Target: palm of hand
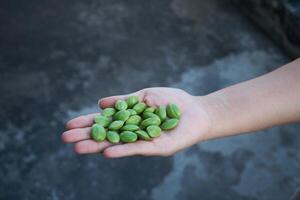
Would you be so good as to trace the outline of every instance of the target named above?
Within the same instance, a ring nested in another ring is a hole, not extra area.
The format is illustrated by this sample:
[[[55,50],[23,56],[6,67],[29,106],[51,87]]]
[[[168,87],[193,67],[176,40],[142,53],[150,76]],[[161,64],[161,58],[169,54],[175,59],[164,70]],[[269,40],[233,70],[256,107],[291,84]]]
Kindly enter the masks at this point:
[[[151,106],[167,105],[169,103],[174,103],[178,105],[182,113],[180,119],[178,126],[174,129],[166,132],[162,132],[161,136],[150,141],[142,141],[142,140],[132,143],[116,145],[112,145],[105,141],[98,143],[89,139],[89,134],[90,128],[94,114],[79,117],[72,120],[67,123],[67,128],[71,129],[62,134],[62,139],[66,142],[76,142],[75,147],[75,151],[78,153],[94,153],[103,151],[103,154],[107,157],[120,157],[134,155],[155,155],[166,156],[171,155],[180,150],[196,143],[201,140],[203,134],[207,133],[209,128],[209,121],[206,114],[197,101],[195,97],[190,95],[183,90],[171,88],[147,88],[130,95],[137,95],[143,101],[148,105]],[[101,108],[112,106],[117,99],[125,98],[129,95],[124,95],[122,96],[115,96],[102,99],[99,103]]]

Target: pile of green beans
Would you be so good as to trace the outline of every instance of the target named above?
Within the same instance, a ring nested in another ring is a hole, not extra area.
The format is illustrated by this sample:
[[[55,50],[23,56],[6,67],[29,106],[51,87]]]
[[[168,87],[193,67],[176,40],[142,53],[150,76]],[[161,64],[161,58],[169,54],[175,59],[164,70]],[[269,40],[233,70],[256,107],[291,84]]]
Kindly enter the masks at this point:
[[[94,117],[94,123],[91,128],[91,138],[97,142],[101,141],[106,140],[112,143],[120,143],[118,142],[129,143],[134,142],[138,140],[149,140],[160,136],[162,130],[166,131],[170,130],[174,128],[178,125],[180,116],[180,111],[177,105],[171,103],[166,106],[151,107],[146,105],[144,102],[140,102],[137,96],[131,96],[124,100],[119,99],[115,102],[114,107],[109,107],[102,110],[102,112]]]

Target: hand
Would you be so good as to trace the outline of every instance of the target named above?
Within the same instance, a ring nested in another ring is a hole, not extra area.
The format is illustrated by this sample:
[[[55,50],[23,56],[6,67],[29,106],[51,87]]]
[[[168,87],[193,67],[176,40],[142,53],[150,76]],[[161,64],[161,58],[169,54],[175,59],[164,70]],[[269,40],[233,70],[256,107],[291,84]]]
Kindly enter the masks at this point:
[[[193,96],[180,89],[159,87],[157,88],[147,88],[131,94],[119,96],[115,96],[104,98],[99,101],[99,105],[101,108],[112,107],[117,99],[125,99],[131,95],[137,95],[141,101],[145,102],[149,106],[167,105],[169,103],[173,103],[177,104],[181,111],[181,116],[178,126],[174,129],[166,132],[162,132],[161,136],[148,141],[139,140],[139,141],[132,143],[113,145],[106,141],[96,142],[90,139],[90,127],[93,123],[93,117],[98,113],[78,117],[69,121],[66,125],[67,131],[62,134],[62,140],[67,143],[75,143],[74,149],[78,154],[103,152],[104,157],[120,157],[136,155],[140,155],[151,156],[155,155],[162,156],[168,156],[173,154],[178,151],[190,146],[202,140],[205,134],[209,132],[210,122],[208,116],[200,102],[198,97]]]

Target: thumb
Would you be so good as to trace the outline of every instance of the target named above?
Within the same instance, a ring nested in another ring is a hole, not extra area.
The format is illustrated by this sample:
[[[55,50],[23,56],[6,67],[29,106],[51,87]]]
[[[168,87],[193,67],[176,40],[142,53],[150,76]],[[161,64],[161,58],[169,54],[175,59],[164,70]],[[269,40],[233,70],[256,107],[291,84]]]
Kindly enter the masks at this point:
[[[103,109],[103,108],[112,107],[113,107],[114,104],[116,100],[121,99],[125,100],[127,98],[130,96],[137,96],[139,99],[139,101],[143,101],[144,99],[145,94],[145,90],[139,90],[139,91],[132,93],[123,95],[119,95],[107,97],[100,99],[98,102],[99,107]]]

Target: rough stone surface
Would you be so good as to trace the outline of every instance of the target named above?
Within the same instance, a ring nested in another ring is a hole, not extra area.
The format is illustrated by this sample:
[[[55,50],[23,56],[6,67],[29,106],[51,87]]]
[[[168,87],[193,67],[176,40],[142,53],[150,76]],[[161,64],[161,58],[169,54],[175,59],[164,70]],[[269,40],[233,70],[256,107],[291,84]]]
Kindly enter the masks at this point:
[[[0,131],[0,199],[42,199],[46,200],[101,199],[156,200],[231,199],[271,199],[275,200],[288,199],[296,192],[300,185],[299,124],[274,128],[252,134],[201,143],[185,150],[172,157],[136,157],[117,159],[105,159],[99,155],[77,156],[72,151],[72,146],[61,144],[60,137],[64,123],[74,116],[98,111],[97,102],[99,97],[130,92],[149,86],[169,86],[182,88],[195,95],[202,95],[238,82],[252,78],[272,70],[289,61],[272,42],[257,30],[228,3],[224,1],[171,0],[161,1],[140,1],[136,0],[122,1],[94,0],[78,1],[57,0],[47,1],[20,1],[13,0],[1,4],[0,13],[0,90],[1,94]]]
[[[288,53],[291,58],[298,58],[300,55],[300,28],[299,30],[300,22],[300,0],[232,0],[237,6],[240,10],[252,19],[255,23],[259,27],[281,47]]]

